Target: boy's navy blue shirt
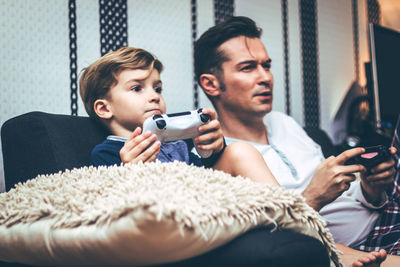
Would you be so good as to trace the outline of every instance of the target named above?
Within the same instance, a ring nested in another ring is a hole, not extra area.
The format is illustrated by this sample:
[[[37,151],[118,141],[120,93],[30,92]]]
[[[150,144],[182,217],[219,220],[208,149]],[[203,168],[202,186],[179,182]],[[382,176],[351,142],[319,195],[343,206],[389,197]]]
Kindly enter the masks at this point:
[[[183,141],[176,141],[174,142],[162,143],[157,159],[162,162],[167,162],[180,161],[184,162],[189,165],[191,164],[198,166],[212,167],[220,156],[223,150],[219,153],[215,153],[210,157],[206,159],[200,157],[193,153],[189,151],[187,144]],[[91,153],[91,161],[94,166],[98,166],[103,165],[108,166],[117,164],[117,165],[121,164],[121,160],[119,152],[125,143],[127,139],[125,138],[114,136],[108,136],[106,140],[105,140],[94,148]]]

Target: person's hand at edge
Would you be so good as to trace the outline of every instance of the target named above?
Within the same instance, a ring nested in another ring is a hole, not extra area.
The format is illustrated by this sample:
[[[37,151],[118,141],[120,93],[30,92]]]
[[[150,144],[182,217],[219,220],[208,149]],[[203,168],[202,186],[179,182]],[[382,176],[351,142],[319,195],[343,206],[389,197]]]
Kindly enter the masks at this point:
[[[389,186],[393,184],[396,170],[395,169],[395,162],[392,157],[386,161],[381,163],[369,170],[361,173],[361,186],[363,194],[366,200],[373,205],[378,206],[382,201],[382,194]],[[390,154],[393,155],[397,152],[396,148],[390,146]]]

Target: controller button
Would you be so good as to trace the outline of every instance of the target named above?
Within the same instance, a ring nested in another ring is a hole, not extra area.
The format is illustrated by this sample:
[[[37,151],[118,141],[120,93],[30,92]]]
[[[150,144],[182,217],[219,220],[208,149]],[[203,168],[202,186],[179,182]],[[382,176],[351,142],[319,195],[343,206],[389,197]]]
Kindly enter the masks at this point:
[[[158,128],[159,129],[164,129],[166,125],[166,121],[164,120],[158,120],[157,122],[156,120],[156,124]]]
[[[373,152],[369,153],[361,154],[361,158],[371,159],[378,155],[378,152]]]
[[[156,114],[158,115],[154,115],[153,118],[153,120],[160,119],[158,118],[163,118],[162,115]]]
[[[209,121],[210,119],[210,115],[206,114],[200,114],[200,118],[203,123],[205,123]]]

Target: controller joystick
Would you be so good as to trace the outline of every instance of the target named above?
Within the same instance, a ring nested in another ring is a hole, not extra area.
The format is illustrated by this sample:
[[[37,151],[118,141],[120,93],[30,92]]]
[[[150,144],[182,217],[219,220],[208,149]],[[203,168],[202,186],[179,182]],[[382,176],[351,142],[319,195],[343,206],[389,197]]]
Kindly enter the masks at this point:
[[[157,128],[161,130],[165,128],[166,124],[165,120],[163,119],[161,115],[154,115],[153,120],[155,121]]]
[[[207,114],[200,114],[200,119],[203,123],[207,123],[210,119],[210,116]]]
[[[157,135],[157,139],[161,142],[169,142],[178,140],[193,139],[201,134],[198,130],[199,126],[208,123],[211,119],[210,115],[202,113],[202,109],[201,109],[185,112],[159,115],[155,115],[146,119],[143,125],[143,132],[150,131]],[[206,158],[210,157],[214,151],[208,150],[202,150],[195,146],[197,152],[201,157]]]

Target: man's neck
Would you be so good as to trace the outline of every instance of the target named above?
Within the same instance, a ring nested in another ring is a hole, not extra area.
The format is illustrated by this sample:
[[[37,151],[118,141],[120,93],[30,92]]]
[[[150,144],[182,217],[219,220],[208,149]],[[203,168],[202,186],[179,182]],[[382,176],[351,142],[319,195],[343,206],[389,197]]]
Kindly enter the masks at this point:
[[[241,118],[235,115],[230,116],[226,114],[219,113],[218,120],[220,121],[222,130],[224,136],[232,138],[244,140],[257,143],[264,144],[269,144],[267,134],[267,130],[265,125],[263,121],[263,117],[253,117],[252,119],[248,119]]]

